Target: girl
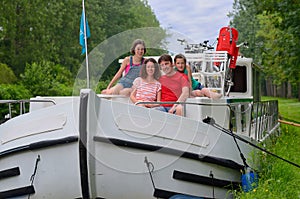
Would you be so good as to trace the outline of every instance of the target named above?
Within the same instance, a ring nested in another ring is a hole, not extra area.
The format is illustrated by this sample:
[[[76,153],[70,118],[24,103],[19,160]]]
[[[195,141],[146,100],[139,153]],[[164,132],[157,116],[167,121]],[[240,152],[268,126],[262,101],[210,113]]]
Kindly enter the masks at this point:
[[[191,95],[195,97],[200,97],[205,96],[214,99],[218,99],[222,97],[222,94],[212,92],[208,89],[203,87],[200,82],[196,81],[192,76],[192,74],[190,66],[186,64],[186,59],[184,55],[180,54],[177,54],[174,59],[175,67],[179,73],[180,72],[183,73],[187,75],[190,83],[190,86],[192,89]]]
[[[134,55],[132,56],[126,57],[123,61],[120,68],[108,85],[106,89],[101,92],[103,94],[119,94],[129,96],[129,95],[131,91],[132,83],[139,75],[141,66],[145,60],[143,57],[146,52],[146,48],[145,44],[143,40],[138,39],[133,42],[130,52]],[[112,87],[112,86],[118,79],[119,81],[116,85]],[[121,77],[124,72],[125,74],[121,79]]]
[[[159,102],[161,98],[161,85],[158,81],[161,75],[159,67],[155,59],[151,58],[150,58],[146,60],[141,69],[141,73],[139,77],[134,80],[132,88],[133,90],[130,96],[131,101],[134,103],[146,101],[147,102],[155,102],[155,101]],[[149,108],[156,107],[154,106],[159,106],[159,104],[138,104],[139,106],[143,106]]]

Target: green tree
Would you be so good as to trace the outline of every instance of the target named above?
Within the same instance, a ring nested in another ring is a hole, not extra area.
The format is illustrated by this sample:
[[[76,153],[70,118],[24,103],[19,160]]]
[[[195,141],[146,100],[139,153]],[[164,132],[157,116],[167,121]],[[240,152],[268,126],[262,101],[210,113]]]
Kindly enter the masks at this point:
[[[5,64],[0,63],[0,84],[7,84],[16,82],[17,79],[14,73],[11,68],[10,68]]]
[[[274,83],[278,85],[288,83],[288,84],[298,88],[298,96],[300,100],[300,74],[299,70],[300,60],[300,50],[298,46],[300,42],[300,22],[300,4],[298,0],[267,0],[263,1],[253,0],[234,0],[234,11],[229,15],[233,18],[231,24],[237,28],[240,32],[240,40],[245,40],[249,41],[250,47],[248,50],[242,50],[245,56],[253,57],[255,62],[261,64],[267,77],[272,77]],[[293,88],[287,87],[291,90]],[[289,94],[292,91],[288,91]]]
[[[37,0],[33,1],[29,0],[1,0],[0,5],[0,62],[4,63],[12,67],[13,71],[18,75],[24,71],[26,63],[40,62],[46,60],[63,65],[75,75],[84,57],[80,54],[81,50],[79,43],[79,26],[82,8],[81,2],[77,0],[51,1]],[[91,37],[88,42],[89,51],[108,38],[123,31],[143,27],[159,27],[159,23],[148,4],[139,0],[105,0],[101,1],[95,0],[86,1],[86,14],[91,30]]]
[[[0,84],[0,100],[15,100],[28,99],[33,96],[31,95],[29,90],[26,89],[23,85],[11,84]],[[7,114],[9,114],[9,108],[11,108],[12,109],[11,116],[18,115],[20,110],[20,104],[15,104],[15,103],[10,105],[10,107],[8,103],[6,104],[0,104],[0,124],[3,120],[4,121],[6,120],[4,119]]]
[[[72,93],[72,77],[71,73],[67,69],[60,65],[49,62],[41,62],[39,63],[27,64],[24,73],[20,75],[22,79],[21,81],[24,86],[30,91],[33,96],[37,96],[38,95],[42,96],[71,95]]]

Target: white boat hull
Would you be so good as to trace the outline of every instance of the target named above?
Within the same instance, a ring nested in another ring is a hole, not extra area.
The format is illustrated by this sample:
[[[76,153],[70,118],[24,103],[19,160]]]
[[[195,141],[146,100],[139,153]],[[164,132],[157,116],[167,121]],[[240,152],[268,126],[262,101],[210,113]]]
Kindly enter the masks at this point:
[[[63,103],[35,110],[10,120],[0,126],[0,197],[35,198],[150,198],[169,198],[177,194],[209,198],[231,198],[230,190],[238,188],[240,184],[240,171],[243,167],[243,163],[233,137],[201,121],[185,117],[180,117],[158,111],[98,97],[92,90],[83,90],[80,97],[74,97],[67,100]],[[252,147],[238,140],[239,145],[244,155],[249,157]],[[43,124],[52,123],[41,127],[33,121]],[[5,135],[6,131],[11,135]]]

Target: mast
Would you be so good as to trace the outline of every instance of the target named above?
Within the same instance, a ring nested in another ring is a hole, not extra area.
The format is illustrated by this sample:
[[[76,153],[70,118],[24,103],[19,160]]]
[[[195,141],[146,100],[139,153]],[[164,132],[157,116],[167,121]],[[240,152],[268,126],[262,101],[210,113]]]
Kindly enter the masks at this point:
[[[87,47],[88,49],[87,44],[87,30],[86,23],[85,8],[84,0],[82,0],[82,5],[83,11],[82,15],[83,15],[84,33],[84,38],[85,48],[86,64],[86,72],[87,84],[87,88],[90,88],[89,75],[89,71],[88,52]]]

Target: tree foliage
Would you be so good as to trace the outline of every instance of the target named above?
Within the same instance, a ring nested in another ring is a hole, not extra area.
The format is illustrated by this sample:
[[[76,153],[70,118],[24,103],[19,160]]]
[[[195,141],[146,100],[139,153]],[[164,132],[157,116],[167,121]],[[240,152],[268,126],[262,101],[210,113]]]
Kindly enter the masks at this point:
[[[263,1],[255,0],[234,0],[233,11],[229,14],[233,19],[232,20],[231,25],[237,28],[240,32],[239,41],[247,41],[251,44],[249,49],[241,49],[245,56],[252,57],[262,66],[265,74],[273,79],[273,83],[280,84],[288,82],[295,86],[296,84],[300,85],[300,73],[299,69],[300,61],[300,51],[299,47],[300,39],[300,5],[299,0],[267,0]]]
[[[41,96],[72,95],[72,76],[70,72],[66,69],[60,65],[49,62],[41,62],[39,63],[27,64],[24,72],[21,76],[21,81],[24,86],[28,89],[33,96]]]
[[[4,63],[11,67],[17,75],[23,72],[26,64],[35,62],[48,61],[63,65],[75,75],[84,57],[80,55],[81,47],[78,40],[79,34],[79,26],[82,8],[81,1],[75,0],[57,0],[59,1],[29,0],[1,0],[0,5],[0,62]],[[159,27],[159,23],[146,1],[134,0],[90,0],[86,2],[86,14],[91,31],[91,37],[88,44],[90,50],[106,39],[123,31],[143,27]]]
[[[75,79],[82,62],[85,58],[81,53],[81,47],[79,44],[79,27],[82,10],[82,5],[81,1],[75,0],[57,0],[53,1],[35,0],[0,0],[0,52],[1,74],[11,78],[4,82],[4,78],[0,79],[2,83],[13,83],[14,79],[12,73],[16,74],[17,78],[21,75],[19,82],[29,89],[32,95],[65,95],[70,94],[72,86],[69,81],[70,77],[69,70]],[[146,0],[89,0],[85,2],[86,15],[91,31],[91,36],[88,42],[88,50],[91,51],[100,43],[113,36],[123,31],[145,27],[159,27],[159,23]],[[105,76],[111,77],[119,63],[114,62],[115,66],[109,69]],[[164,36],[163,34],[160,39],[163,40]],[[111,48],[117,48],[120,46],[114,46]],[[5,71],[2,70],[5,65]],[[6,69],[12,69],[12,72]]]
[[[15,100],[28,99],[33,96],[31,95],[29,90],[26,89],[23,85],[11,84],[0,84],[0,100],[9,100],[13,99]],[[18,103],[16,104],[11,104],[10,106],[7,104],[1,104],[0,109],[0,124],[4,117],[9,113],[9,108],[12,108],[12,115],[18,115],[19,111],[19,108],[20,104]]]
[[[10,68],[5,64],[0,63],[0,84],[6,84],[13,83],[17,81],[17,79],[14,73],[11,68]]]

